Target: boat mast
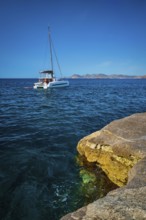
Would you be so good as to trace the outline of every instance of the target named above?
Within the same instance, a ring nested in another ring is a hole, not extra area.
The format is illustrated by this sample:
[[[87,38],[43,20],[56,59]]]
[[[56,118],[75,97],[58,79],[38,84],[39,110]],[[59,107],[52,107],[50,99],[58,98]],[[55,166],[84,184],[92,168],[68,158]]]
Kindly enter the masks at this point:
[[[52,50],[51,37],[50,31],[50,27],[48,27],[49,37],[50,51],[51,61],[51,65],[52,75],[53,73],[53,61]]]

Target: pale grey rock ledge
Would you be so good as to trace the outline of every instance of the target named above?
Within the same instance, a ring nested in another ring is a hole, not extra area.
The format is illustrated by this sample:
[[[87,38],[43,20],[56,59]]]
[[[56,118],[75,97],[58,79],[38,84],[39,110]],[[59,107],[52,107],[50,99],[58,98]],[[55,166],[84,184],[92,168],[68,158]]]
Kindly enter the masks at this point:
[[[70,213],[60,219],[63,220],[146,220],[146,113],[138,113],[123,119],[117,120],[111,123],[105,127],[106,131],[109,129],[109,131],[114,130],[115,134],[121,135],[123,139],[123,132],[126,137],[126,143],[129,137],[130,142],[130,153],[135,155],[140,154],[140,159],[130,170],[128,174],[128,180],[127,185],[117,189],[110,192],[104,197],[72,213]],[[118,153],[120,150],[118,145],[118,147]],[[96,139],[98,143],[98,138],[96,138]],[[131,145],[132,141],[134,145]],[[103,133],[102,138],[104,139]],[[103,127],[102,131],[105,129]],[[122,132],[122,128],[124,129]],[[101,136],[99,139],[101,140]]]

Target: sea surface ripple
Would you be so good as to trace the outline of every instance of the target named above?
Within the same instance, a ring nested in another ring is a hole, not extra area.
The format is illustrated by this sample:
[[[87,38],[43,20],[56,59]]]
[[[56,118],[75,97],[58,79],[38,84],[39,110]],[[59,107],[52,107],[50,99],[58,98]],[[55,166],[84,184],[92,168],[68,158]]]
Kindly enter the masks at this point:
[[[32,87],[35,79],[0,79],[0,171],[0,219],[5,220],[48,220],[57,220],[62,216],[94,200],[94,194],[86,195],[82,180],[80,174],[81,167],[76,162],[75,158],[77,154],[76,147],[79,140],[83,137],[95,131],[100,129],[112,121],[139,112],[146,112],[146,80],[142,79],[114,80],[70,80],[70,86],[67,88],[63,88],[48,90],[34,90]],[[101,191],[103,190],[103,196],[112,187],[103,173],[99,171],[99,181],[105,184],[105,189],[100,189],[99,196],[101,196]],[[96,191],[98,195],[98,189]]]

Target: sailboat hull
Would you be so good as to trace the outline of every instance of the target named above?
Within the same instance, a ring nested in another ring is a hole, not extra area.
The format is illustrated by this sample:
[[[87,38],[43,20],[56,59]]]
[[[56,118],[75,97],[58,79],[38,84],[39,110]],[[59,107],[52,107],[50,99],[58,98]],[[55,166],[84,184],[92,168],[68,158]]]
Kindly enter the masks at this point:
[[[52,88],[63,87],[69,86],[69,82],[64,80],[62,80],[58,81],[51,82],[48,84],[48,88]]]
[[[47,83],[49,84],[42,82],[38,82],[34,84],[34,89],[43,89],[54,88],[65,87],[69,86],[69,81],[64,80],[56,81],[58,80],[51,82]]]

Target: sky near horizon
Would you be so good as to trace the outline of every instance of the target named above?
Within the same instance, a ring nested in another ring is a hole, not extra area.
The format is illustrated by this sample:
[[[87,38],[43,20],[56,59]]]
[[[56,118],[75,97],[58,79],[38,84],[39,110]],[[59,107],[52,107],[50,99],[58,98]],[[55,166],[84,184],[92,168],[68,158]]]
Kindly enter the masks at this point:
[[[51,26],[51,34],[63,76],[70,76],[73,74],[94,74],[98,73],[111,74],[142,75],[146,75],[146,0],[0,0],[0,78],[37,78],[40,70],[45,69],[50,66],[49,59],[48,26]]]

